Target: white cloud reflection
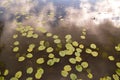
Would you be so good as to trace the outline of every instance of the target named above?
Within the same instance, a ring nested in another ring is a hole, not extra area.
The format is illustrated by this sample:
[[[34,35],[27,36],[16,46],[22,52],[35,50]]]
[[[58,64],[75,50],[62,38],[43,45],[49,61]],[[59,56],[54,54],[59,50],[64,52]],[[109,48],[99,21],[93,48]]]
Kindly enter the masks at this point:
[[[108,21],[112,22],[116,27],[119,27],[120,25],[120,14],[119,16],[120,12],[120,4],[119,6],[120,0],[101,0],[97,1],[94,5],[91,3],[90,4],[90,0],[79,0],[81,1],[80,5],[80,9],[75,9],[72,7],[66,8],[66,12],[68,13],[66,18],[65,20],[70,23],[74,24],[78,26],[88,26],[87,24],[97,25],[102,23]]]

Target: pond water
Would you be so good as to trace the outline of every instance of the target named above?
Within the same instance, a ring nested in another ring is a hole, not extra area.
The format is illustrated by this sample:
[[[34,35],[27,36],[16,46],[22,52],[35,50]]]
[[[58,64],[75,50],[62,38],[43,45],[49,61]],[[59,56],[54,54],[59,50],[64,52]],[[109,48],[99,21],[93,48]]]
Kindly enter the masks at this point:
[[[119,11],[116,10],[119,9],[119,5],[113,5],[112,3],[120,2],[118,0],[114,1],[110,0],[98,0],[100,1],[94,0],[23,0],[19,1],[13,0],[0,0],[0,80],[120,80],[120,36],[119,38],[120,33],[120,29],[119,25],[120,23],[119,18]],[[106,9],[100,9],[103,5]],[[105,3],[109,3],[110,7]]]

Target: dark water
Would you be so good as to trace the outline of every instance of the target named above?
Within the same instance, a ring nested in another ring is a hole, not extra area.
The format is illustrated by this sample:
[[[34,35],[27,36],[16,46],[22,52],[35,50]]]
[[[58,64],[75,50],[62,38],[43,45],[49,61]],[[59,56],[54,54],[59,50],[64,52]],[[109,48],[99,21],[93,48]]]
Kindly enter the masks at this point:
[[[61,76],[61,70],[63,70],[63,67],[68,64],[71,65],[72,69],[69,74],[71,73],[75,73],[77,75],[78,79],[87,80],[98,80],[102,77],[106,77],[107,76],[111,77],[111,80],[115,80],[112,77],[113,74],[116,74],[116,68],[117,70],[116,62],[120,62],[120,52],[115,50],[115,46],[117,46],[120,42],[120,36],[119,38],[120,32],[120,28],[117,28],[114,26],[109,22],[104,23],[96,27],[97,26],[90,26],[85,27],[81,25],[79,27],[74,24],[71,24],[67,22],[60,20],[63,19],[68,15],[65,10],[68,7],[74,7],[75,9],[79,9],[79,5],[80,1],[78,0],[60,0],[62,1],[56,0],[49,0],[43,1],[37,0],[31,1],[33,4],[34,2],[34,6],[30,9],[28,13],[24,15],[18,12],[18,14],[15,14],[16,10],[12,12],[9,11],[13,11],[9,9],[9,7],[14,9],[14,7],[18,7],[19,10],[20,6],[14,1],[11,4],[10,3],[8,7],[0,6],[0,11],[4,11],[0,15],[0,71],[0,80],[9,80],[14,76],[17,71],[22,71],[22,76],[18,79],[21,80],[26,80],[27,77],[32,77],[33,79],[34,80],[38,80],[34,77],[36,72],[39,67],[42,67],[45,71],[41,79],[37,79],[40,80],[71,80],[69,75],[65,78]],[[34,29],[39,26],[39,24],[37,24],[35,20],[38,20],[37,17],[39,13],[43,14],[45,18],[42,18],[46,23],[39,27],[43,27],[47,28],[48,32],[50,32],[59,36],[59,37],[62,41],[62,48],[54,51],[53,54],[54,52],[55,57],[60,58],[60,62],[55,64],[54,66],[49,66],[46,64],[48,59],[48,54],[45,50],[43,51],[38,51],[39,43],[40,40],[44,40],[47,42],[49,42],[49,46],[52,46],[55,50],[57,46],[58,45],[54,44],[54,39],[51,37],[46,37],[46,33],[42,33],[35,30],[34,31],[34,33],[36,33],[40,36],[36,39],[23,37],[19,32],[15,30],[18,26],[16,27],[17,24],[13,22],[15,20],[24,24],[21,26],[32,26]],[[77,72],[75,69],[75,65],[80,64],[82,63],[80,62],[75,63],[77,64],[72,64],[69,62],[69,58],[74,57],[76,57],[74,55],[62,57],[61,58],[58,54],[60,50],[65,50],[65,44],[66,44],[64,36],[71,33],[72,37],[72,41],[76,41],[80,44],[84,44],[85,48],[84,47],[82,54],[81,52],[82,61],[87,61],[89,64],[88,68],[83,70],[82,72]],[[28,53],[27,50],[29,44],[30,44],[32,43],[36,44],[36,46],[33,51],[32,54],[33,54],[33,58],[29,59],[26,58],[23,62],[18,62],[18,57],[23,56],[24,56]],[[96,45],[98,49],[94,51],[98,51],[99,55],[97,57],[93,57],[85,52],[86,48],[90,48],[90,44],[92,44],[92,43],[96,44]],[[13,43],[15,42],[13,41],[19,41],[20,43],[19,48],[21,49],[16,53],[12,51],[14,47]],[[43,57],[45,59],[45,63],[40,65],[35,63],[37,62],[36,61],[39,57]],[[28,74],[26,73],[26,69],[31,66],[34,70],[32,74]],[[86,29],[86,39],[81,39],[80,37],[82,34],[83,29]],[[87,73],[88,69],[93,74],[93,78],[89,79],[87,76],[88,72]],[[54,19],[50,20],[49,19],[48,15],[52,13],[55,12]],[[114,61],[110,61],[107,56],[114,56],[115,60]],[[4,74],[5,69],[9,69],[9,73],[6,77]],[[31,15],[36,18],[34,19],[35,18],[29,19],[25,19],[26,16],[30,16]],[[14,39],[11,37],[15,34],[18,34],[19,36],[18,38]],[[47,3],[52,3],[55,7],[54,6],[55,11],[51,6],[48,6],[50,4]],[[45,6],[49,7],[45,8],[45,11],[43,10]],[[15,17],[20,16],[19,19]],[[94,3],[94,0],[90,1]],[[3,77],[6,79],[2,79],[1,77]]]

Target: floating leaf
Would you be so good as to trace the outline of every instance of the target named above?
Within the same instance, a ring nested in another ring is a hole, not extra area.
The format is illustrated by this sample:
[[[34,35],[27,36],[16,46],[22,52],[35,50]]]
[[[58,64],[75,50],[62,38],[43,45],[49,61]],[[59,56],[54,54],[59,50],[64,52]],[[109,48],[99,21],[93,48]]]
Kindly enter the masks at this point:
[[[76,59],[74,58],[70,58],[69,61],[71,64],[76,64]]]
[[[54,49],[52,47],[48,47],[46,50],[47,53],[53,52]]]
[[[22,75],[22,71],[18,71],[15,75],[15,77],[19,79]]]
[[[73,73],[70,74],[70,79],[73,80],[77,80],[77,75]]]
[[[36,61],[37,64],[43,64],[44,62],[44,58],[38,58]]]
[[[81,53],[82,51],[82,49],[78,48],[76,48],[76,52],[77,52]]]
[[[77,62],[81,62],[82,60],[82,58],[78,56],[76,57],[75,58]]]
[[[75,68],[78,72],[82,72],[83,69],[81,65],[76,65]]]
[[[57,43],[61,43],[61,40],[60,39],[56,39],[55,38],[54,43],[59,44]]]
[[[73,41],[72,44],[72,45],[76,47],[80,44],[76,41]]]
[[[4,80],[6,79],[2,76],[0,76],[0,80]]]
[[[79,37],[82,39],[86,39],[86,37],[82,35],[82,36]]]
[[[53,61],[56,62],[60,62],[60,58],[53,58]]]
[[[69,34],[64,37],[67,39],[71,39],[73,37]]]
[[[40,45],[42,45],[43,46],[45,42],[46,41],[42,40],[40,41]]]
[[[44,73],[44,69],[40,67],[39,69],[38,67],[37,73],[38,71],[41,75],[42,74]]]
[[[112,76],[114,80],[120,80],[119,76],[117,74],[113,74]]]
[[[35,48],[35,44],[31,44],[30,43],[29,48]]]
[[[25,60],[25,57],[22,56],[18,58],[19,59],[17,60],[21,62]]]
[[[13,50],[13,52],[18,52],[19,51],[19,47],[14,47]]]
[[[114,61],[115,60],[114,56],[108,56],[108,58],[110,61]]]
[[[90,79],[94,78],[92,77],[94,76],[90,73],[88,73],[87,77]]]
[[[52,35],[52,33],[47,33],[46,35],[47,37],[51,37]]]
[[[120,67],[120,62],[116,62],[116,65],[119,69]]]
[[[72,69],[70,65],[65,65],[64,68],[65,71],[71,71]]]
[[[95,44],[90,44],[90,46],[92,49],[96,49],[97,48]]]
[[[15,39],[19,36],[16,34],[14,34],[13,37]]]
[[[13,44],[16,46],[19,45],[19,41],[15,41]]]
[[[120,76],[120,69],[117,69],[116,72],[116,74]]]
[[[81,44],[80,43],[79,48],[83,49],[85,47],[83,46],[85,45]]]
[[[94,51],[91,52],[91,53],[93,57],[97,57],[98,56],[98,52]]]
[[[33,70],[33,68],[32,67],[28,67],[26,71],[27,74],[32,74]]]
[[[66,51],[59,51],[59,55],[62,57],[64,57],[66,53],[64,52]]]
[[[19,79],[15,77],[11,77],[13,78],[10,78],[10,80],[17,80]]]
[[[33,34],[33,38],[38,38],[39,35],[37,34]]]
[[[44,50],[46,47],[44,46],[39,46],[38,49],[40,51]]]
[[[60,38],[56,35],[53,35],[54,40],[55,39]]]
[[[52,66],[54,65],[54,60],[53,59],[49,59],[47,62],[47,65]]]
[[[75,52],[75,56],[80,56],[80,53],[79,52]]]
[[[81,65],[83,68],[87,68],[88,67],[88,63],[86,62],[82,62]]]
[[[33,54],[31,53],[29,53],[25,56],[28,58],[32,58],[33,56]]]
[[[37,79],[41,79],[42,76],[41,73],[37,72],[36,74],[35,72],[35,78]]]
[[[27,78],[25,79],[27,80],[33,80],[33,77],[29,77]]]
[[[54,54],[51,53],[47,56],[50,58],[54,58]]]
[[[44,69],[43,68],[39,68],[35,74],[35,78],[37,79],[41,79],[42,76],[44,72]]]
[[[89,54],[92,53],[92,50],[88,48],[87,48],[85,52]]]
[[[9,70],[7,69],[6,68],[3,75],[6,76],[9,74]]]
[[[67,77],[69,73],[66,71],[62,70],[61,73],[61,74],[63,77]]]

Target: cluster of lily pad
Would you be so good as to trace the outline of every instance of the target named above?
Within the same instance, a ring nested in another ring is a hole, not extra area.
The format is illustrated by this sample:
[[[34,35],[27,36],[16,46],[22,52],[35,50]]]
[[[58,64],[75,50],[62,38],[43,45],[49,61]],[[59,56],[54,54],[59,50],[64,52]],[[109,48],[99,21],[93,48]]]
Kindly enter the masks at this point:
[[[68,60],[69,64],[65,65],[64,64],[63,70],[60,71],[62,77],[67,78],[69,77],[72,80],[81,80],[77,74],[71,71],[74,69],[79,73],[80,73],[84,70],[86,70],[88,74],[86,75],[89,79],[93,79],[94,78],[94,74],[93,76],[92,71],[87,71],[89,68],[89,63],[86,61],[84,61],[81,55],[84,53],[91,55],[95,58],[100,55],[98,51],[99,51],[99,49],[95,43],[91,43],[88,48],[83,44],[77,41],[73,40],[72,36],[71,34],[67,34],[64,36],[65,42],[63,45],[63,43],[59,36],[46,31],[44,28],[40,27],[34,28],[30,26],[25,26],[25,27],[20,25],[20,26],[16,28],[16,32],[17,31],[21,34],[15,34],[14,33],[13,38],[15,40],[13,43],[13,53],[19,53],[20,49],[19,47],[20,43],[17,38],[21,36],[23,37],[36,39],[41,36],[40,35],[34,32],[37,31],[41,33],[46,35],[44,36],[47,38],[51,38],[53,39],[53,43],[55,44],[57,48],[55,50],[53,46],[51,46],[49,42],[44,40],[41,40],[38,42],[39,46],[35,46],[37,45],[34,43],[29,44],[27,50],[26,49],[27,53],[25,55],[21,55],[18,57],[17,57],[19,62],[24,62],[26,58],[31,59],[34,57],[33,51],[37,48],[37,52],[40,52],[45,51],[46,55],[48,55],[48,59],[47,61],[45,57],[40,56],[35,60],[37,65],[41,65],[45,64],[49,66],[50,67],[54,66],[56,64],[60,64],[62,58],[66,57],[70,57]],[[112,77],[108,76],[106,76],[99,79],[101,80],[112,80],[112,78],[115,80],[119,80],[120,74],[120,63],[119,60],[116,64],[117,69],[115,70],[115,74],[112,75]],[[41,67],[39,67],[34,75],[35,79],[36,79],[40,80],[46,71]],[[23,75],[22,75],[22,71],[17,71],[14,76],[9,79],[12,80],[18,80],[22,77],[20,76],[25,76]],[[26,74],[32,74],[34,70],[35,69],[31,66],[29,66],[26,70]],[[0,76],[0,80],[5,80],[5,75],[6,77],[9,73],[9,71],[10,70],[6,69],[3,74],[4,76],[2,76]],[[86,29],[83,29],[82,34],[80,37],[80,39],[86,39]],[[114,56],[109,55],[108,58],[111,61],[115,60]],[[116,51],[120,51],[120,44],[118,44],[115,48]],[[28,80],[33,80],[33,77],[29,77],[25,79]],[[56,58],[56,54],[60,55],[58,56]],[[65,45],[64,48],[62,48],[63,46],[64,45]],[[82,51],[86,50],[85,51],[85,52]],[[1,71],[0,74],[2,74]],[[57,53],[55,53],[56,51]],[[72,67],[73,66],[75,67]]]

